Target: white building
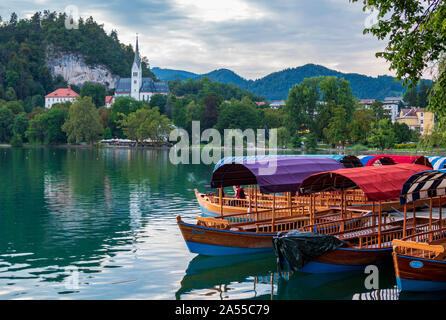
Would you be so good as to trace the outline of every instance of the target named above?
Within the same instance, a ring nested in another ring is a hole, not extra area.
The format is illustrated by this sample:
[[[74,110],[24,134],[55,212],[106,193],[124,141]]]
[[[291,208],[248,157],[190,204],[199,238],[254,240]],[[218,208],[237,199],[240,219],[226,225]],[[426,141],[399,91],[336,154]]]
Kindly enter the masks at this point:
[[[115,93],[114,100],[119,97],[131,97],[139,101],[149,101],[154,94],[168,94],[169,92],[168,84],[162,81],[158,82],[153,81],[153,79],[148,77],[142,77],[142,66],[140,57],[139,53],[138,40],[137,38],[136,43],[135,56],[131,71],[131,78],[120,78],[117,83]]]
[[[67,88],[60,88],[56,90],[45,96],[45,107],[50,109],[52,105],[56,103],[73,102],[80,95],[76,93],[76,92],[72,90],[70,86]]]
[[[402,103],[404,104],[403,99],[402,97],[386,97],[383,102],[383,108],[388,111],[391,117],[392,123],[393,123],[398,119],[399,115],[399,104]]]

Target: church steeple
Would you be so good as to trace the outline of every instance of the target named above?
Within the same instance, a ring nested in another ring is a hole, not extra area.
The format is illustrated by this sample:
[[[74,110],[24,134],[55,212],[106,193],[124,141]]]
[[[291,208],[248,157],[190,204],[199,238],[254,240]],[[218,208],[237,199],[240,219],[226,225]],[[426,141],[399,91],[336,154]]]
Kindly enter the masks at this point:
[[[131,91],[130,96],[136,99],[136,100],[140,100],[140,91],[142,84],[142,69],[140,57],[139,52],[138,40],[138,36],[137,35],[136,40],[135,54],[134,61],[132,66],[131,81]]]
[[[137,65],[139,68],[141,64],[140,58],[138,42],[138,34],[136,37],[136,44],[135,51],[134,64],[138,64]]]

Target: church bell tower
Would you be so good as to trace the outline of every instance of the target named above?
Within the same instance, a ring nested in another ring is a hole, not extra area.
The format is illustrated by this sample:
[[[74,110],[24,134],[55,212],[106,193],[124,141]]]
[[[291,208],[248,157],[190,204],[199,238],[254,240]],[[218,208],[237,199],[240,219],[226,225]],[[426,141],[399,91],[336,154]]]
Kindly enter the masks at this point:
[[[139,101],[140,99],[140,91],[142,84],[142,68],[138,44],[138,37],[137,35],[136,41],[136,45],[134,61],[132,66],[131,75],[131,89],[130,96],[135,99]]]

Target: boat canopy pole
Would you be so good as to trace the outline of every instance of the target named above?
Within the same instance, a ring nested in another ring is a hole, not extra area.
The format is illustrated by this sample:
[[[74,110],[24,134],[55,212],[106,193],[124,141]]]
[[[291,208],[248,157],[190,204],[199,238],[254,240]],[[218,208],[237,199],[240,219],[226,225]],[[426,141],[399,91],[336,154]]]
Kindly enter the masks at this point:
[[[429,242],[432,242],[432,221],[433,199],[431,195],[430,200],[430,205],[429,222]]]
[[[404,205],[404,213],[403,230],[403,238],[407,237],[406,236],[407,220],[407,202],[405,202]]]
[[[220,210],[220,216],[223,217],[223,187],[220,187],[219,190],[219,194]]]
[[[381,219],[382,221],[382,201],[379,201],[379,219],[378,224],[379,222],[378,229],[378,247],[381,248],[381,234],[382,236],[381,228],[382,224]]]

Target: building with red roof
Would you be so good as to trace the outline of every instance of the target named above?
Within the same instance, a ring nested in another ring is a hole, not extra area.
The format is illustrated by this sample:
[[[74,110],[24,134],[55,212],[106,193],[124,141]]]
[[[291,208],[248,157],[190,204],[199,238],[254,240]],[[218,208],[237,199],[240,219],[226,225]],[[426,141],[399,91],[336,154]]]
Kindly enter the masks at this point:
[[[112,95],[108,96],[106,96],[105,101],[105,106],[108,108],[110,108],[114,101],[114,96]]]
[[[73,102],[78,96],[79,98],[79,94],[72,90],[70,86],[67,88],[60,88],[52,92],[45,96],[45,107],[50,109],[52,105],[56,103]]]

